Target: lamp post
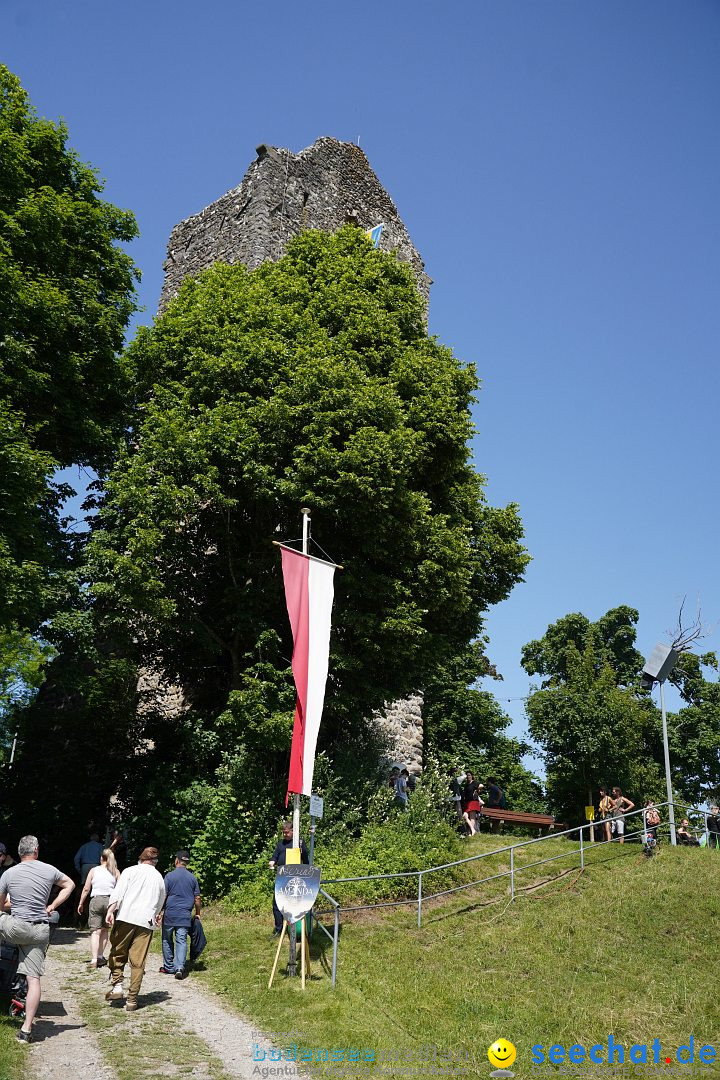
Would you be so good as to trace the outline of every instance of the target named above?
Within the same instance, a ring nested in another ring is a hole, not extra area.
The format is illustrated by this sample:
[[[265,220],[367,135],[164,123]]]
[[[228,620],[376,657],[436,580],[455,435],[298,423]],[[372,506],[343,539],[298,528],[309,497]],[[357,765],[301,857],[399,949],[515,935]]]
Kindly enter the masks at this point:
[[[664,689],[664,683],[667,677],[673,670],[682,652],[659,642],[646,662],[643,672],[643,684],[650,690],[655,682],[659,683],[662,721],[664,760],[671,844],[676,846],[676,836],[671,778]]]

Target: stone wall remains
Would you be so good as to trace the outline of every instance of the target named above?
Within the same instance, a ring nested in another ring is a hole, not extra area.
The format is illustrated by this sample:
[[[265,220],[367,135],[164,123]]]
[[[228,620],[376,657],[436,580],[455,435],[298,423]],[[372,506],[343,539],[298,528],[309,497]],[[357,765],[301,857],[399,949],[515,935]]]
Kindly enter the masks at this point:
[[[178,291],[183,279],[219,261],[230,264],[241,262],[250,269],[281,258],[291,237],[308,228],[333,232],[349,221],[366,230],[383,223],[379,248],[395,252],[412,267],[420,292],[427,305],[430,279],[393,202],[373,172],[363,151],[356,145],[325,136],[297,154],[285,149],[261,145],[241,184],[224,195],[197,214],[180,222],[171,233],[164,265],[165,277],[160,302],[160,312]]]

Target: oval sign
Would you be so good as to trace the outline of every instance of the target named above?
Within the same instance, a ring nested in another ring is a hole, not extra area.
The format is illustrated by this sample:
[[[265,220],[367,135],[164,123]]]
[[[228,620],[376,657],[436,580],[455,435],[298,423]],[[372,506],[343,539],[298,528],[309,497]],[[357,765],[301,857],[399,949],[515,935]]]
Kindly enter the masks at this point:
[[[283,865],[277,869],[275,885],[275,897],[276,903],[285,920],[292,923],[301,920],[313,907],[320,887],[321,870],[318,866],[302,865]]]

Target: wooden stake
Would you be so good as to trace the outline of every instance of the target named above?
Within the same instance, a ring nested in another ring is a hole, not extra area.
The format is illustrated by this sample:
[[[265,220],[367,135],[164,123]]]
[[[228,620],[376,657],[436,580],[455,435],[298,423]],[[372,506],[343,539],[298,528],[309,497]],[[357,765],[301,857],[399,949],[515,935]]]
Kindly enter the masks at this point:
[[[304,946],[306,954],[307,970],[309,976],[311,976],[310,956],[309,943],[309,938],[307,934],[306,927],[306,922],[304,917],[303,922],[303,926]]]
[[[305,991],[306,971],[306,934],[305,919],[303,918],[301,922],[301,980],[302,990]]]
[[[288,929],[288,924],[285,920],[283,923],[283,928],[280,936],[273,966],[270,978],[268,985],[268,989],[270,989],[272,985],[276,971],[286,929]]]

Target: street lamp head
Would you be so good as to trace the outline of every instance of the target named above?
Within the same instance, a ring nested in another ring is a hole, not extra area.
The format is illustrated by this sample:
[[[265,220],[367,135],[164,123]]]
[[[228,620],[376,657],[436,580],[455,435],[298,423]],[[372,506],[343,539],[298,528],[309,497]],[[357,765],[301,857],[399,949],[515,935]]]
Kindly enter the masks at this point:
[[[645,664],[642,677],[644,688],[651,688],[654,682],[663,682],[673,670],[682,653],[662,643],[658,643]]]

